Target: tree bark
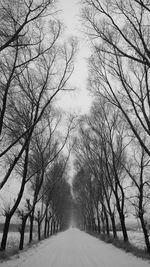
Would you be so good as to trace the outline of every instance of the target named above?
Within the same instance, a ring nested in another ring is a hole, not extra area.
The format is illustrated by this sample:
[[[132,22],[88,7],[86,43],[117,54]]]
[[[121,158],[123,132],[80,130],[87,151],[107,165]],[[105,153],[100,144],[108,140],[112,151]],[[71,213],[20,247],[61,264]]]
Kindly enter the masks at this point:
[[[29,239],[29,243],[31,243],[33,239],[33,231],[34,217],[34,213],[35,209],[34,208],[30,216],[30,226]]]
[[[53,232],[55,235],[56,231],[56,221],[54,221],[53,226]]]
[[[139,219],[140,217],[141,225],[143,230],[145,242],[147,250],[147,251],[150,255],[150,244],[148,232],[146,226],[144,219],[143,214],[140,214]]]
[[[6,214],[6,217],[4,225],[3,234],[1,243],[1,247],[0,250],[5,250],[6,248],[6,246],[8,234],[10,224],[11,216],[7,216]]]
[[[101,215],[102,229],[103,234],[105,235],[105,227],[104,216],[103,211],[102,209]]]
[[[117,232],[116,227],[114,214],[110,214],[112,215],[110,216],[112,225],[113,235],[114,239],[118,238],[117,237]]]
[[[122,232],[123,234],[124,242],[128,242],[128,236],[125,223],[125,218],[123,208],[123,203],[122,205],[122,209],[120,206],[120,201],[118,196],[117,193],[115,194],[116,200],[117,208],[120,220]]]
[[[48,220],[47,227],[47,237],[49,237],[50,233],[50,220]]]
[[[122,231],[124,240],[124,242],[128,242],[128,236],[125,223],[125,218],[123,213],[118,214],[120,215],[120,219]]]
[[[44,231],[44,238],[48,237],[47,236],[47,227],[48,219],[47,212],[47,208],[46,206],[45,218]]]
[[[38,221],[38,241],[42,240],[41,239],[41,223],[42,222]]]
[[[26,223],[28,216],[25,216],[22,220],[21,229],[20,233],[20,237],[19,250],[23,250],[24,243],[24,239],[25,229]]]
[[[51,222],[51,229],[50,234],[52,237],[53,233],[53,219]]]
[[[100,222],[98,209],[96,209],[97,220],[98,230],[99,235],[101,232],[101,227]]]
[[[106,232],[108,237],[110,234],[109,223],[108,214],[107,216],[107,211],[105,209],[104,207],[104,213],[106,224]]]

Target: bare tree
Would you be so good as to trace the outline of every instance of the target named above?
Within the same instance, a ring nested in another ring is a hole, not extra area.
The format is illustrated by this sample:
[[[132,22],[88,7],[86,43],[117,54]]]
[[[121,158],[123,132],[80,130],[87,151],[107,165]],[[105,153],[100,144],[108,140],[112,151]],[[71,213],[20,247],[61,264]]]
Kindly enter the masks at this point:
[[[19,209],[16,211],[18,216],[19,217],[21,221],[21,225],[19,229],[20,235],[19,250],[23,250],[24,242],[24,237],[26,224],[29,214],[31,210],[30,200],[28,199],[26,199],[26,201],[25,206],[21,209]]]
[[[149,200],[150,190],[149,192],[150,187],[149,178],[147,177],[149,174],[149,170],[150,166],[149,165],[150,161],[143,147],[142,147],[138,144],[132,146],[133,155],[129,158],[128,162],[124,165],[123,166],[125,169],[131,180],[131,189],[128,194],[128,198],[129,202],[134,208],[134,215],[140,220],[145,240],[146,248],[147,248],[147,252],[150,253],[150,248],[149,235],[147,225],[147,220],[145,216],[148,210],[149,206]],[[138,149],[138,154],[137,152]]]
[[[148,144],[143,137],[143,131],[149,138],[149,103],[149,73],[150,61],[149,45],[150,39],[148,26],[149,24],[149,9],[147,5],[147,1],[135,1],[131,0],[126,2],[119,0],[114,2],[112,1],[88,0],[83,2],[85,3],[85,8],[83,12],[83,16],[87,24],[89,30],[88,33],[93,42],[94,54],[91,58],[90,63],[92,76],[90,78],[91,81],[89,86],[95,95],[100,94],[104,95],[112,103],[120,109],[132,132],[136,137],[147,153],[150,155],[149,145]]]
[[[80,161],[83,166],[88,166],[88,172],[92,177],[92,183],[94,187],[94,180],[98,185],[99,189],[98,193],[99,197],[98,201],[101,206],[101,218],[103,226],[103,229],[106,227],[107,233],[109,236],[109,226],[108,217],[111,220],[114,237],[118,234],[116,233],[115,216],[115,207],[118,212],[119,217],[125,242],[128,241],[128,237],[125,222],[125,202],[126,198],[125,191],[125,182],[126,176],[121,163],[125,161],[125,149],[128,143],[124,140],[126,133],[124,131],[124,127],[120,116],[117,109],[114,109],[113,105],[108,105],[104,98],[102,98],[93,105],[90,116],[86,116],[81,120],[80,133],[80,138],[77,143],[78,143],[76,151],[77,157],[80,157]],[[95,201],[96,194],[96,190],[93,190],[93,200]],[[112,199],[115,204],[116,205],[112,204]],[[104,221],[105,219],[105,226],[104,228]]]
[[[43,56],[43,61],[40,60],[36,68],[37,72],[36,74],[34,70],[30,72],[26,68],[28,76],[22,76],[23,81],[24,82],[20,84],[26,86],[26,77],[28,82],[30,81],[28,88],[32,87],[32,93],[35,92],[31,99],[26,93],[26,87],[20,87],[23,88],[22,94],[17,100],[12,97],[9,107],[10,112],[9,117],[6,127],[8,140],[12,140],[17,138],[19,143],[8,152],[7,157],[13,156],[12,157],[9,168],[6,171],[6,173],[1,183],[1,189],[7,181],[9,177],[13,174],[16,165],[22,155],[25,155],[24,171],[22,177],[20,192],[17,199],[16,203],[10,214],[11,216],[7,216],[7,221],[9,221],[6,225],[9,225],[10,220],[21,200],[24,191],[25,185],[28,180],[27,176],[28,168],[28,160],[30,148],[30,142],[34,134],[36,134],[36,129],[41,122],[42,118],[44,120],[48,109],[52,100],[57,93],[64,88],[72,72],[72,61],[74,53],[74,43],[71,44],[71,51],[67,51],[66,45],[61,49],[58,60],[62,60],[62,69],[55,78],[52,72],[52,65],[56,55],[55,54],[51,63],[51,57],[50,53],[48,58],[48,54]],[[5,249],[6,242],[7,238],[6,231],[8,234],[8,226],[7,226],[4,234],[5,240],[2,240],[2,249]],[[39,78],[36,77],[37,73],[39,73]],[[49,82],[51,78],[51,87]],[[34,102],[30,100],[34,98]],[[19,78],[19,84],[20,82],[20,76]],[[10,122],[11,120],[11,124],[7,124]],[[50,90],[50,93],[47,92]],[[19,152],[15,150],[19,150]]]
[[[14,92],[15,82],[15,76],[24,71],[29,62],[32,62],[49,50],[52,44],[54,44],[56,40],[59,35],[59,29],[54,35],[54,26],[53,29],[53,36],[51,39],[50,46],[45,47],[43,46],[45,39],[43,29],[44,18],[50,14],[50,8],[53,8],[53,4],[51,0],[47,1],[42,0],[37,3],[36,1],[10,1],[0,1],[0,14],[1,22],[0,43],[1,65],[0,67],[1,81],[0,85],[1,87],[1,94],[0,99],[1,103],[0,124],[0,134],[2,134],[3,125],[5,121],[5,114],[7,111],[7,104],[11,95],[10,93]]]
[[[76,49],[76,41],[72,40],[67,45],[65,44],[61,47],[56,44],[61,32],[60,22],[56,21],[49,21],[49,34],[46,29],[44,37],[44,29],[37,25],[38,29],[35,32],[40,40],[37,45],[25,46],[25,51],[21,53],[21,59],[19,56],[19,64],[14,72],[12,83],[7,94],[7,106],[6,103],[2,117],[3,125],[3,134],[1,140],[1,149],[0,156],[3,163],[5,160],[5,156],[7,157],[13,154],[10,166],[6,170],[5,174],[0,184],[0,190],[3,187],[12,173],[13,169],[24,152],[27,141],[23,143],[24,137],[33,131],[36,126],[47,111],[51,103],[55,97],[61,90],[66,90],[67,82],[71,75],[73,70],[73,60]],[[28,115],[28,120],[31,122],[25,127],[25,122],[20,123],[21,117],[27,116],[26,111],[29,110]],[[40,11],[44,5],[48,5],[48,1],[44,1],[42,6],[37,6],[37,13],[39,7]],[[22,105],[24,105],[24,110],[22,109]],[[9,61],[7,59],[8,64],[9,66]],[[1,74],[4,75],[5,71]],[[50,46],[47,46],[48,42]],[[26,61],[26,64],[22,63]],[[22,146],[19,146],[21,142]],[[31,4],[33,4],[33,0]],[[9,138],[13,135],[13,137]]]

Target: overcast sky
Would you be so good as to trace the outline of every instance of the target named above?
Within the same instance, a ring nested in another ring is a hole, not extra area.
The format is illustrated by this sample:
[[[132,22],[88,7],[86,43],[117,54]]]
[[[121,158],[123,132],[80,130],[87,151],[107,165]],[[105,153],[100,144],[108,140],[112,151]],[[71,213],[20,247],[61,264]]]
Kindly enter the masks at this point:
[[[90,53],[87,43],[82,31],[80,14],[81,6],[79,0],[59,0],[58,3],[58,7],[60,11],[60,15],[59,15],[62,21],[64,22],[66,30],[65,31],[65,38],[66,38],[72,35],[77,37],[79,42],[79,49],[75,66],[75,70],[70,82],[73,85],[78,88],[77,89],[73,94],[68,93],[63,99],[63,101],[61,98],[61,106],[66,106],[64,107],[68,110],[74,110],[80,113],[84,113],[88,111],[91,101],[91,100],[86,89],[87,77],[87,58],[89,57]]]

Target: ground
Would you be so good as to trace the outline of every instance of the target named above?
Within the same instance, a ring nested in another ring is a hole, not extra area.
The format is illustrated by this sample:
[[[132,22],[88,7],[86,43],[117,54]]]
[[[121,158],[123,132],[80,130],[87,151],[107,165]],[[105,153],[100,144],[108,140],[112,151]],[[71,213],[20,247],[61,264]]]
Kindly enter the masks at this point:
[[[32,249],[20,254],[18,259],[13,259],[7,262],[1,263],[1,267],[58,267],[117,267],[148,267],[150,266],[148,261],[144,261],[136,257],[117,248],[110,244],[107,244],[102,241],[83,232],[74,228],[70,229],[42,242],[38,247]]]

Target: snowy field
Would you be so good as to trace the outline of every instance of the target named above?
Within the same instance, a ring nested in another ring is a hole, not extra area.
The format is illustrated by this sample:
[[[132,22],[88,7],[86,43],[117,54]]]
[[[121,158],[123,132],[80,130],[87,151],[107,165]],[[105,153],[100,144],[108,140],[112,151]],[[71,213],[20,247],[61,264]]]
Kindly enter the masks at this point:
[[[141,232],[132,231],[128,231],[128,234],[129,240],[131,243],[132,244],[137,247],[143,249],[145,249],[145,245],[143,233]],[[123,239],[123,236],[121,231],[118,231],[117,233],[119,238]]]
[[[37,247],[28,250],[22,253],[20,253],[18,258],[14,258],[7,262],[1,263],[1,267],[42,267],[40,266],[47,267],[117,267],[148,267],[150,266],[148,261],[144,261],[124,251],[117,248],[110,244],[104,242],[88,234],[73,228],[59,234],[51,238],[41,242]]]
[[[10,232],[9,231],[8,236],[7,248],[18,248],[19,244],[20,234],[19,232]],[[29,240],[29,233],[25,233],[25,237],[24,242],[25,246],[28,242]],[[37,236],[34,232],[33,234],[33,239],[36,240],[37,240],[37,237],[35,236]],[[2,233],[0,233],[0,240],[1,242],[2,234]]]

